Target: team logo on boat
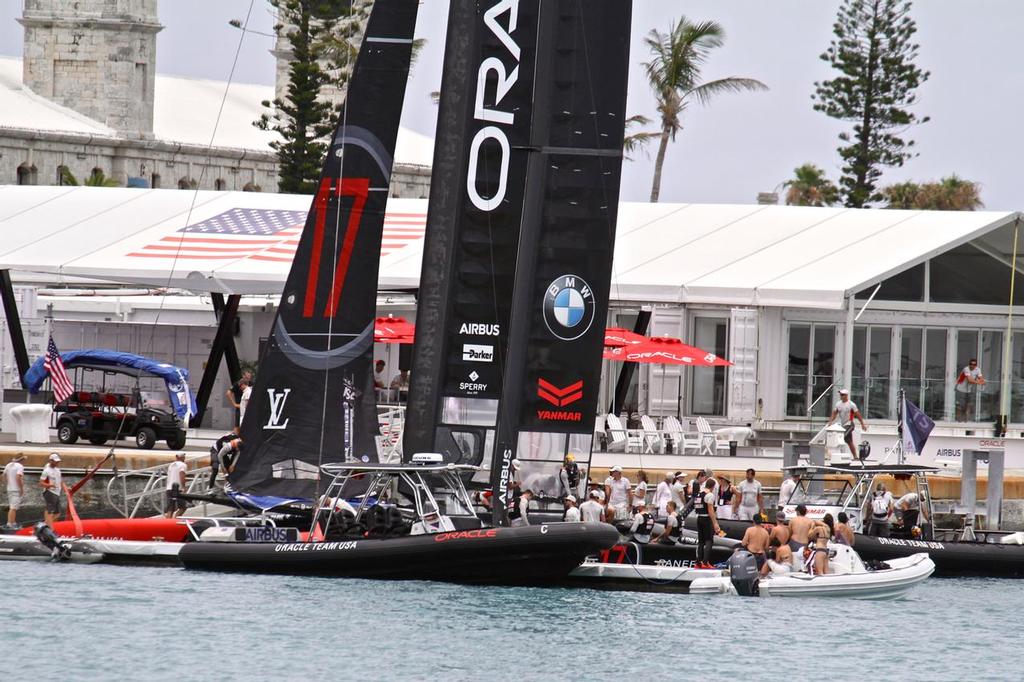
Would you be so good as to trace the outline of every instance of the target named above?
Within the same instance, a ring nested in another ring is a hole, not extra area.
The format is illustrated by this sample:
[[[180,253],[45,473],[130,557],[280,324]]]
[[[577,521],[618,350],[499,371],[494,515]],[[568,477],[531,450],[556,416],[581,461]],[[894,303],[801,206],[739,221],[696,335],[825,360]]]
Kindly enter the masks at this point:
[[[557,277],[546,289],[543,304],[544,321],[549,331],[558,338],[565,341],[570,341],[580,338],[590,329],[594,319],[596,305],[591,288],[581,277],[569,274]]]
[[[538,382],[537,395],[547,402],[557,407],[563,407],[582,399],[583,395],[583,382],[582,379],[563,388],[562,389],[539,377]]]
[[[268,388],[267,391],[269,396],[270,408],[270,412],[267,423],[263,428],[266,430],[279,430],[286,429],[289,421],[286,417],[283,422],[281,420],[284,412],[284,408],[291,389],[284,389],[279,393],[272,388]]]
[[[493,361],[494,349],[492,345],[463,344],[462,357],[463,361],[474,362],[484,362],[489,363]]]

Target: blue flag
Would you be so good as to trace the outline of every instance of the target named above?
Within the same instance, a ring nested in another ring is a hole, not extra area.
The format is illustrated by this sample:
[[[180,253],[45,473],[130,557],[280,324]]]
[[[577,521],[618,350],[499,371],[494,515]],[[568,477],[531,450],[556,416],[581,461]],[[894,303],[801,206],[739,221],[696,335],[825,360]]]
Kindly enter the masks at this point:
[[[903,453],[908,454],[921,454],[928,437],[936,423],[915,405],[904,397],[903,406],[903,433],[902,437]]]

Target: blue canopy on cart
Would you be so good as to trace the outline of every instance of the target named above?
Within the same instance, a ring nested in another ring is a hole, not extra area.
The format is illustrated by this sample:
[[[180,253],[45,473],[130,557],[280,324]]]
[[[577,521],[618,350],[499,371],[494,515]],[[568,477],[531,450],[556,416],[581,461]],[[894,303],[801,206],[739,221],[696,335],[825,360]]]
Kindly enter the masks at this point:
[[[156,377],[165,381],[171,404],[179,418],[186,421],[197,412],[195,397],[188,385],[189,371],[185,368],[178,367],[134,354],[104,349],[84,349],[61,353],[62,362],[67,369],[82,367],[113,371],[131,376],[142,377]],[[44,367],[44,357],[39,357],[25,375],[25,385],[31,393],[37,393],[48,376],[48,372]]]

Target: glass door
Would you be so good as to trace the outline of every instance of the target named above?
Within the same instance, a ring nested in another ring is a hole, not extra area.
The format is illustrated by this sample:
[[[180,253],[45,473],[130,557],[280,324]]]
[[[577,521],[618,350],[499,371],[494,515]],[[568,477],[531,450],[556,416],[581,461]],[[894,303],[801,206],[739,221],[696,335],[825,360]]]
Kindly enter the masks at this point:
[[[854,329],[852,386],[850,388],[852,398],[866,419],[875,418],[885,419],[894,417],[894,410],[890,399],[892,351],[892,328],[887,326],[861,326]]]
[[[691,371],[691,410],[694,415],[711,416],[721,416],[725,414],[726,394],[726,367],[694,367]],[[722,357],[727,357],[728,320],[724,318],[710,317],[694,317],[694,336],[693,345]]]
[[[829,417],[833,402],[829,396],[821,397],[834,383],[835,326],[827,324],[794,324],[789,326],[789,352],[788,357],[786,411],[787,416],[807,418],[809,406],[814,404],[812,417]]]

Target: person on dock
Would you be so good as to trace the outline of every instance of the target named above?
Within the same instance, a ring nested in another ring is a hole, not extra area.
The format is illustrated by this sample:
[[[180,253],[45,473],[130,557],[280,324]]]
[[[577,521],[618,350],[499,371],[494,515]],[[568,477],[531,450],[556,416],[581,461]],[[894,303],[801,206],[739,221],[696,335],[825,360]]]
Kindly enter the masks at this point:
[[[789,522],[789,529],[790,533],[789,546],[795,552],[809,544],[809,533],[815,522],[807,517],[807,508],[803,503],[796,506],[796,514],[798,515]]]
[[[671,545],[677,544],[681,533],[682,521],[679,516],[677,509],[676,503],[670,500],[666,505],[666,509],[665,522],[661,534],[656,538],[656,542],[660,544]]]
[[[867,432],[867,426],[856,404],[850,398],[850,391],[844,388],[839,391],[840,399],[835,403],[833,412],[826,427],[838,418],[840,424],[844,429],[844,440],[847,444],[853,460],[858,460],[858,453],[854,441],[854,419],[859,420],[862,430]]]
[[[636,542],[645,544],[650,542],[655,523],[654,517],[646,509],[646,503],[642,500],[637,500],[635,507],[635,512],[630,530],[633,538]]]
[[[844,544],[852,547],[855,542],[855,535],[852,529],[849,525],[849,520],[848,515],[844,512],[837,513],[837,522],[835,526],[833,537],[836,542],[840,544]]]
[[[589,495],[589,499],[581,504],[579,509],[583,522],[594,523],[605,521],[605,511],[603,506],[599,501],[601,494],[599,490],[592,490]]]
[[[168,465],[166,477],[164,514],[166,518],[175,518],[183,513],[186,508],[186,501],[180,498],[178,494],[186,489],[186,476],[187,466],[185,462],[185,452],[178,452],[175,461]]]
[[[60,469],[61,456],[55,452],[49,455],[48,462],[42,471],[40,478],[40,483],[43,489],[42,495],[45,505],[44,520],[50,527],[61,517],[61,505],[60,498],[62,487],[62,475]]]
[[[667,505],[672,499],[672,494],[671,487],[674,479],[671,473],[666,472],[664,480],[660,482],[656,488],[654,496],[652,500],[652,508],[656,510],[659,517],[665,517],[667,514]]]
[[[776,522],[770,533],[770,539],[778,539],[781,544],[788,546],[789,541],[791,536],[787,521],[785,512],[780,510],[776,514]]]
[[[784,541],[780,541],[779,537],[772,537],[769,542],[769,547],[766,553],[766,559],[765,563],[761,568],[761,576],[776,575],[787,575],[792,572],[793,556],[791,549]]]
[[[533,496],[533,492],[529,489],[524,489],[518,500],[509,510],[510,525],[513,527],[530,526],[529,515],[529,506]]]
[[[754,556],[759,570],[762,568],[766,560],[766,552],[770,543],[770,536],[768,531],[763,528],[760,524],[756,523],[747,528],[741,541],[741,545]]]
[[[243,389],[241,397],[239,401],[239,425],[243,422],[252,394],[253,388],[251,382],[243,380]]]
[[[955,387],[956,391],[956,421],[970,421],[973,416],[977,396],[986,382],[976,358],[971,358],[966,366],[959,373]]]
[[[890,537],[890,519],[894,511],[893,495],[885,487],[884,483],[878,483],[869,504],[870,520],[867,534],[878,537]]]
[[[579,522],[581,519],[581,514],[580,510],[576,505],[576,498],[572,495],[567,495],[564,499],[565,510],[563,516],[563,521],[568,522]]]
[[[3,475],[6,485],[8,503],[7,526],[17,526],[17,512],[20,508],[24,495],[24,465],[25,455],[19,455],[6,464],[3,470]]]
[[[794,501],[797,491],[800,490],[801,473],[794,471],[789,479],[784,480],[779,488],[778,505],[780,509],[785,505],[790,504]]]
[[[745,473],[745,479],[736,487],[737,493],[733,502],[734,518],[741,520],[752,520],[758,513],[763,511],[763,503],[762,484],[755,477],[756,471],[752,468],[748,468]]]
[[[606,516],[615,519],[628,519],[633,502],[633,493],[630,481],[622,475],[622,466],[614,465],[610,471],[610,475],[605,481],[605,493],[607,497],[607,509]]]
[[[242,374],[241,378],[226,391],[225,395],[229,402],[234,408],[234,429],[236,433],[240,433],[241,416],[240,409],[240,403],[245,387],[252,384],[253,380],[253,373],[249,370],[245,370]]]
[[[715,491],[715,483],[713,479],[706,478],[702,491],[694,501],[694,510],[697,516],[698,543],[697,552],[697,568],[714,568],[711,562],[713,545],[715,536],[721,532],[715,512],[715,504],[717,497]]]

